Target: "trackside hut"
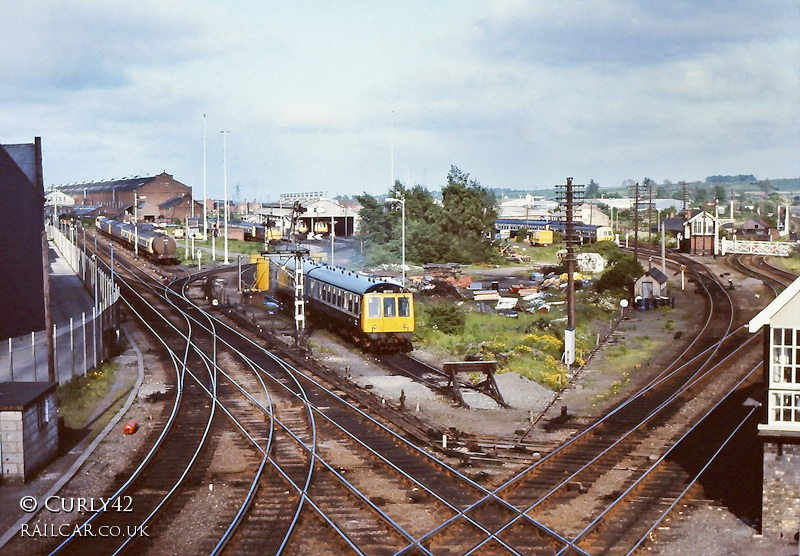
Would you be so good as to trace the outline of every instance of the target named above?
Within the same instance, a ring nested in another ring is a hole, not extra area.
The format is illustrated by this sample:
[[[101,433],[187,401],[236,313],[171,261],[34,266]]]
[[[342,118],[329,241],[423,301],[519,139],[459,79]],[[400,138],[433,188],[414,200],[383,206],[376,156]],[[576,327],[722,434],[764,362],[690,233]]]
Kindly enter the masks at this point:
[[[2,476],[3,480],[25,480],[55,457],[58,452],[59,443],[56,392],[57,382],[9,382],[0,384],[0,456]]]
[[[765,405],[766,409],[765,421],[758,425],[758,434],[763,442],[762,528],[765,535],[776,536],[783,535],[792,536],[797,532],[800,519],[800,277],[749,322],[749,331],[754,334],[764,329],[764,382],[767,386]]]
[[[644,275],[637,279],[634,285],[634,296],[641,297],[647,299],[657,297],[663,297],[667,295],[667,276],[655,267],[651,267]]]

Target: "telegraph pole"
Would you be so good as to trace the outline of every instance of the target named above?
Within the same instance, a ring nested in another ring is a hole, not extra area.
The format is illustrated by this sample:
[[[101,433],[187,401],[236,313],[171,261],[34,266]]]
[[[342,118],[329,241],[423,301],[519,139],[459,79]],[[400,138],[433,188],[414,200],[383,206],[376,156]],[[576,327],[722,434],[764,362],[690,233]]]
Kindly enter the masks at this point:
[[[646,184],[648,188],[648,244],[652,246],[652,232],[653,202],[653,181],[648,178],[646,180]]]
[[[564,356],[566,365],[570,366],[575,360],[575,286],[574,282],[575,262],[575,246],[579,244],[580,240],[575,230],[574,221],[574,207],[583,199],[583,185],[572,185],[573,178],[568,177],[565,185],[557,185],[557,189],[564,189],[557,196],[565,214],[567,254],[566,258],[568,279],[567,290],[568,321],[565,333],[565,351]]]
[[[633,202],[634,236],[634,265],[638,260],[638,228],[639,220],[638,209],[640,197],[639,190],[639,184],[637,181],[635,185],[631,186],[633,190]]]

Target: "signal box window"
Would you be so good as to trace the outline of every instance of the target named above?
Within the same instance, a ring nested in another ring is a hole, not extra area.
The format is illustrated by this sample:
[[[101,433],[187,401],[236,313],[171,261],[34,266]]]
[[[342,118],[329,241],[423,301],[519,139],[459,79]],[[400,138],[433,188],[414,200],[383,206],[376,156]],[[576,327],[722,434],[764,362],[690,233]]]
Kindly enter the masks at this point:
[[[797,331],[787,328],[773,328],[772,347],[772,358],[773,382],[779,383],[800,384],[800,367],[797,360],[796,355],[800,354],[800,343],[794,342]]]

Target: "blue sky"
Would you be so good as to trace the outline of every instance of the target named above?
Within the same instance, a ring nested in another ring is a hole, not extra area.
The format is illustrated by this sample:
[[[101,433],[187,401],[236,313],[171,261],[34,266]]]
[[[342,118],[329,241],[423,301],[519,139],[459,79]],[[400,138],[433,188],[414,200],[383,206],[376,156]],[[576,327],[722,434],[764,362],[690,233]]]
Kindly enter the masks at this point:
[[[205,121],[209,196],[222,196],[223,154],[221,130],[231,131],[227,141],[229,195],[238,184],[241,197],[274,200],[282,192],[323,191],[330,195],[385,192],[391,184],[393,151],[395,179],[437,190],[454,164],[488,187],[546,188],[572,175],[579,184],[593,179],[605,187],[618,186],[625,179],[696,180],[714,174],[754,174],[760,178],[799,177],[800,169],[800,8],[795,0],[671,0],[496,0],[285,2],[174,0],[125,2],[28,0],[2,3],[0,78],[0,143],[31,142],[34,136],[42,136],[46,185],[166,172],[203,193],[203,129]]]

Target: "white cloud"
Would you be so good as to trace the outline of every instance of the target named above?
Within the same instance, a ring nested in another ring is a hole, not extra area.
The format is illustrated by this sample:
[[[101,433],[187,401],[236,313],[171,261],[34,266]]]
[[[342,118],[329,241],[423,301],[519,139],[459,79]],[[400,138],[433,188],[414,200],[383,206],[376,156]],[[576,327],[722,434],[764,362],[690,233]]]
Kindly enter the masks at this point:
[[[381,5],[355,0],[338,3],[273,3],[145,0],[134,5],[84,0],[69,0],[55,4],[34,0],[4,6],[9,32],[0,37],[0,46],[19,55],[0,59],[0,126],[3,142],[28,141],[34,134],[43,136],[47,183],[166,171],[197,185],[202,175],[202,124],[206,113],[209,191],[221,190],[222,143],[218,130],[229,130],[229,181],[277,198],[277,192],[326,189],[332,193],[381,192],[390,181],[390,111],[394,110],[395,177],[440,185],[453,163],[487,186],[548,186],[570,176],[611,186],[626,178],[692,179],[718,173],[800,175],[793,149],[800,148],[797,126],[800,17],[792,0],[743,1],[543,0],[408,2]]]

